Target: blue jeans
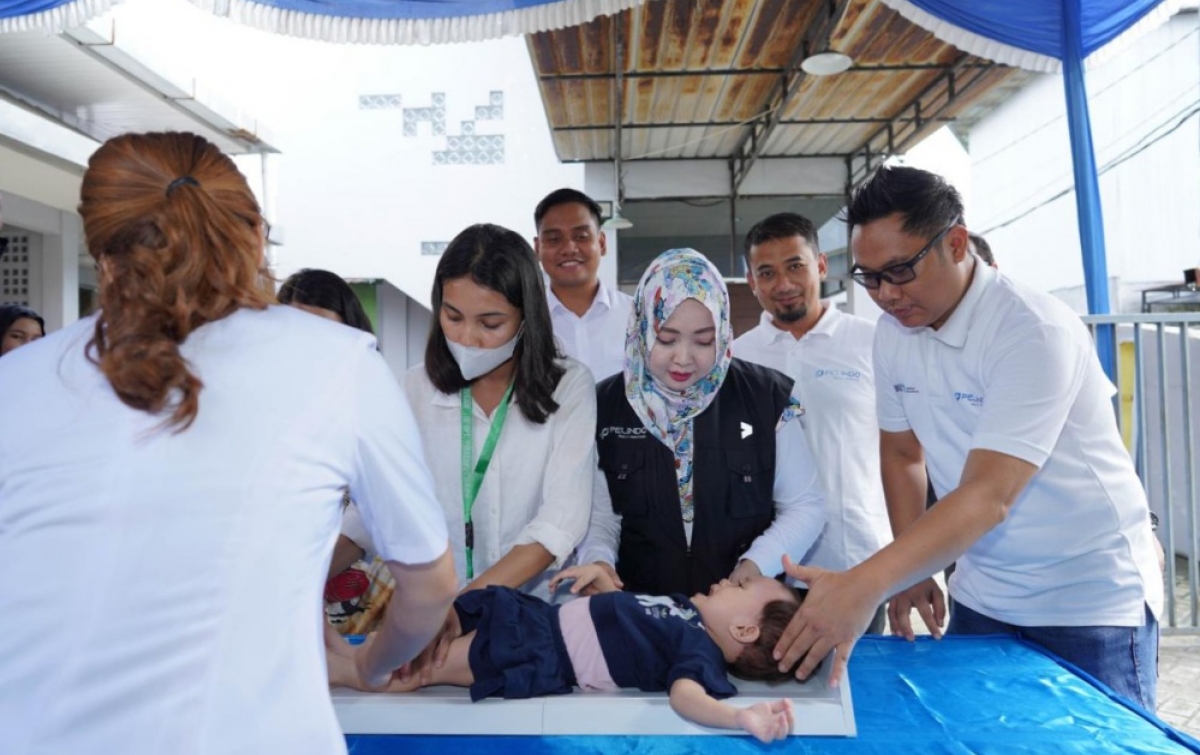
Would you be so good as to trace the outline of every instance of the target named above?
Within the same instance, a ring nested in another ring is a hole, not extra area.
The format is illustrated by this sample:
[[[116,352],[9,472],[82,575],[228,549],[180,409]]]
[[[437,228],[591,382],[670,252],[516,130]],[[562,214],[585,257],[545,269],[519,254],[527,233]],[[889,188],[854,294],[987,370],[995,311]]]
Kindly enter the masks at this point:
[[[1012,634],[1039,646],[1074,665],[1105,684],[1116,692],[1152,713],[1156,710],[1156,694],[1158,670],[1159,626],[1149,608],[1145,609],[1146,623],[1139,627],[1097,626],[1023,627],[998,621],[968,608],[960,602],[955,602],[946,634]]]

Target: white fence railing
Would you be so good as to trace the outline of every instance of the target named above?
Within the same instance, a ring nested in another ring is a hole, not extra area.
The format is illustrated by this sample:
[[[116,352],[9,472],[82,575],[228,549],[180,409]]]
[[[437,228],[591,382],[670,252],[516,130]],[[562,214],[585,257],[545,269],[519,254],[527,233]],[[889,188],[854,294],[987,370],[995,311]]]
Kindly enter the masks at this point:
[[[1150,501],[1151,510],[1159,517],[1158,536],[1166,552],[1167,605],[1160,625],[1164,633],[1200,633],[1200,506],[1197,495],[1196,443],[1200,424],[1200,312],[1132,315],[1092,315],[1083,318],[1095,337],[1111,337],[1117,357],[1118,422]]]

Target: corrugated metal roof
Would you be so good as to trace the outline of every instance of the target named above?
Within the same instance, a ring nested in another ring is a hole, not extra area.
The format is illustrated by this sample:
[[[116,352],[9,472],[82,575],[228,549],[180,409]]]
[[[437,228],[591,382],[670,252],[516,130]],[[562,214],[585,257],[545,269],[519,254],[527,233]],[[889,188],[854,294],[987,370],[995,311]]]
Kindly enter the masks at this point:
[[[622,71],[622,160],[756,156],[862,155],[866,146],[875,157],[882,151],[899,151],[969,109],[975,114],[997,88],[1026,74],[963,54],[876,0],[652,0],[639,7],[580,26],[530,36],[528,42],[558,156],[565,161],[606,161],[614,159],[617,67]],[[855,65],[845,73],[827,77],[808,76],[797,68],[804,55],[827,47],[851,55]],[[617,48],[624,49],[621,62],[614,61]]]

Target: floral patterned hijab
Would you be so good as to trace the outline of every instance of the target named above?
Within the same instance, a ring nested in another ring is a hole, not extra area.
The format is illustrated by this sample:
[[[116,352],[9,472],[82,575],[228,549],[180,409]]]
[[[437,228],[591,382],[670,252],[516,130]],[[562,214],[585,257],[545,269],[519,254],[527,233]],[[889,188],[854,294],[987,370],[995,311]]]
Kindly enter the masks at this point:
[[[624,376],[627,399],[647,430],[674,452],[684,522],[691,522],[693,517],[692,482],[693,420],[712,403],[725,378],[731,358],[732,332],[728,291],[718,270],[702,254],[690,249],[674,249],[663,253],[651,263],[642,278],[634,297],[633,308],[627,330]],[[648,369],[648,357],[655,343],[658,330],[671,316],[677,307],[689,298],[695,299],[707,308],[712,315],[716,330],[715,344],[716,358],[711,371],[683,392],[674,391],[655,378]]]

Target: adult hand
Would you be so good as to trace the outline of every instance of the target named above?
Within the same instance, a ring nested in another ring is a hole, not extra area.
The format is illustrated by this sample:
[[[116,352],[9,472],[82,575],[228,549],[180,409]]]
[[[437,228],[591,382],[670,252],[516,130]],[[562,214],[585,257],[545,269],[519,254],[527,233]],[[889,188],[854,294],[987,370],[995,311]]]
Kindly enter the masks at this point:
[[[549,581],[549,588],[553,593],[564,580],[573,579],[574,583],[570,589],[571,594],[588,596],[620,590],[625,586],[617,574],[614,567],[606,562],[598,561],[590,564],[572,566],[559,572]]]
[[[372,678],[367,670],[369,648],[377,639],[377,633],[370,633],[364,642],[356,647],[350,645],[340,638],[335,641],[326,636],[326,656],[330,687],[341,686],[365,692],[386,692],[393,679],[393,674],[387,671]]]
[[[457,611],[451,608],[448,612],[442,628],[428,646],[412,661],[401,667],[396,673],[396,677],[401,686],[408,686],[413,676],[417,677],[421,687],[431,684],[434,667],[440,668],[444,665],[452,642],[463,634]]]
[[[742,559],[738,563],[733,571],[728,578],[731,583],[737,584],[747,578],[762,576],[762,572],[754,561],[747,559]]]
[[[324,640],[329,686],[334,687],[349,687],[361,690],[363,683],[357,671],[356,654],[354,648],[326,623],[324,627]]]
[[[888,610],[889,621],[893,635],[900,636],[912,641],[915,635],[911,620],[911,610],[915,607],[935,640],[942,638],[946,615],[946,602],[942,591],[933,578],[928,578],[893,596],[889,601]]]
[[[760,741],[766,743],[788,737],[794,725],[793,705],[789,699],[784,698],[773,702],[763,701],[748,707],[739,709],[734,719],[737,725]]]
[[[367,643],[373,642],[375,637],[373,632],[362,645],[355,647],[341,640],[335,645],[327,644],[326,657],[330,687],[345,687],[359,691],[376,693],[383,692],[409,692],[419,687],[419,680],[415,675],[403,684],[396,673],[387,675],[382,683],[377,685],[363,675],[362,668],[365,663]]]
[[[820,569],[795,565],[786,555],[782,561],[786,574],[808,584],[808,595],[780,637],[773,653],[782,672],[801,661],[794,674],[798,680],[807,679],[825,657],[836,648],[837,652],[830,678],[831,685],[835,687],[843,675],[854,644],[869,624],[881,599],[852,572],[828,572]]]

